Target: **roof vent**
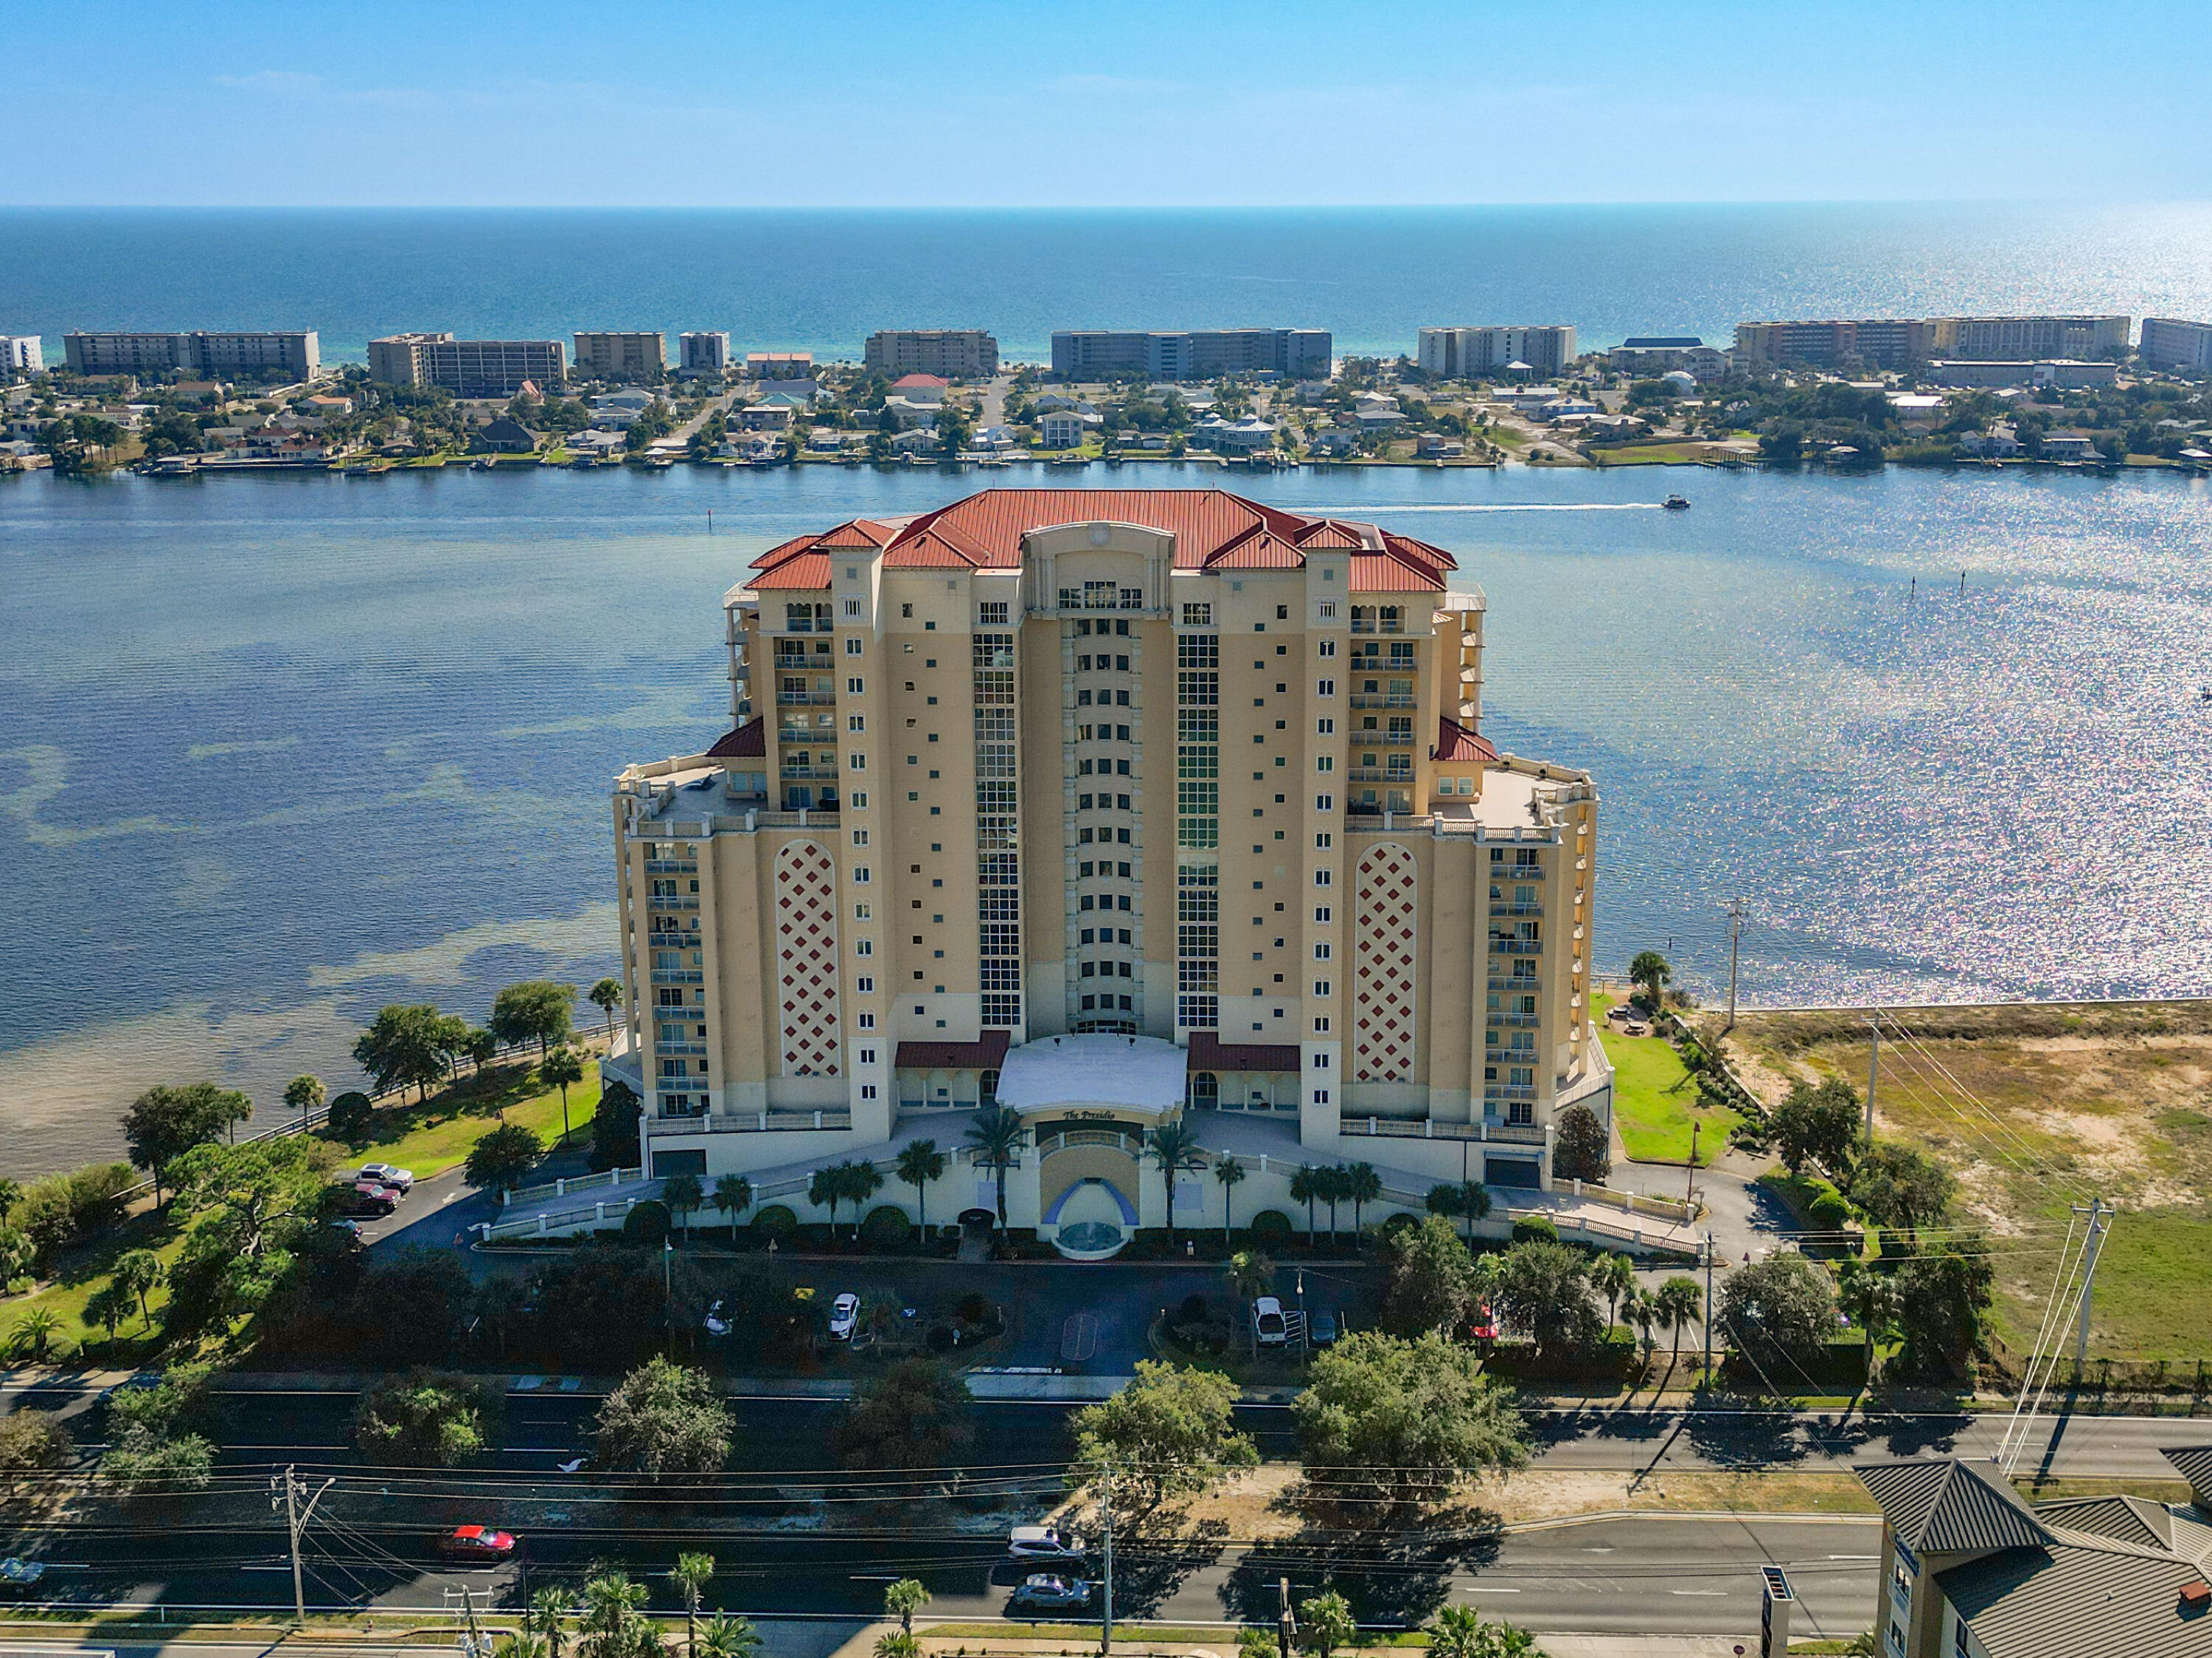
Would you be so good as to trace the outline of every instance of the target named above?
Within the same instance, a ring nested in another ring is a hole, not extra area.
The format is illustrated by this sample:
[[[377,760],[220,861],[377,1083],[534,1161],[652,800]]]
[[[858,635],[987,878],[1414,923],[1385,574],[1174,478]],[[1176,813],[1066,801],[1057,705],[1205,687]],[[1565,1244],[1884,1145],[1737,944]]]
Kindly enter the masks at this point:
[[[2197,1580],[2184,1585],[2179,1591],[2180,1607],[2185,1613],[2195,1614],[2201,1613],[2212,1607],[2212,1584],[2202,1580]]]

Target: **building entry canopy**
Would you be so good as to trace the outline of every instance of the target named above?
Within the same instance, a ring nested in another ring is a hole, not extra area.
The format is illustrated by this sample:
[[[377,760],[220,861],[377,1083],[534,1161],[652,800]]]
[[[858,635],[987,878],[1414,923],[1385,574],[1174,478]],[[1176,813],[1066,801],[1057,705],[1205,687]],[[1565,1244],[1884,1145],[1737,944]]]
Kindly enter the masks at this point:
[[[1129,1111],[1158,1117],[1181,1108],[1184,1099],[1187,1058],[1183,1049],[1162,1039],[1118,1035],[1084,1034],[1045,1037],[1010,1049],[1006,1054],[996,1091],[999,1102],[1019,1114],[1072,1108]]]

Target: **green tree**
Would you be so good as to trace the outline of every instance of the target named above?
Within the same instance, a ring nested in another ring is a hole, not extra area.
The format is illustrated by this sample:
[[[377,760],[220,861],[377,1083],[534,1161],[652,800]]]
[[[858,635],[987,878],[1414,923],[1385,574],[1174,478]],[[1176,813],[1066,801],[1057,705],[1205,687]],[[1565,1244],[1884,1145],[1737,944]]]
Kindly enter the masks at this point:
[[[563,1121],[562,1146],[566,1147],[572,1133],[569,1116],[568,1090],[570,1085],[583,1081],[585,1072],[582,1056],[572,1047],[564,1044],[552,1049],[540,1063],[541,1081],[557,1085],[561,1094]]]
[[[536,1133],[523,1124],[501,1124],[478,1138],[468,1153],[464,1166],[465,1177],[472,1187],[506,1194],[522,1186],[544,1157],[545,1148]]]
[[[100,1475],[125,1491],[204,1490],[210,1482],[216,1448],[207,1433],[213,1424],[210,1366],[197,1363],[170,1367],[154,1388],[117,1394],[108,1406],[107,1436],[109,1445],[98,1467]]]
[[[63,1328],[61,1319],[48,1308],[32,1308],[20,1316],[10,1328],[7,1346],[11,1356],[42,1363],[51,1356]]]
[[[385,1376],[363,1391],[356,1405],[353,1425],[356,1443],[364,1459],[374,1464],[415,1467],[459,1468],[501,1447],[504,1437],[504,1391],[499,1384],[484,1378],[419,1370],[405,1376]]]
[[[711,1582],[717,1567],[714,1556],[701,1552],[680,1552],[670,1576],[684,1601],[686,1624],[686,1655],[695,1655],[697,1650],[696,1619],[705,1591]]]
[[[497,1056],[499,1047],[498,1037],[486,1027],[476,1027],[470,1029],[465,1051],[473,1067],[480,1073],[492,1064]]]
[[[326,1131],[331,1136],[351,1144],[360,1144],[367,1139],[374,1114],[374,1106],[369,1096],[358,1090],[347,1090],[338,1095],[331,1102],[325,1121]]]
[[[971,1146],[973,1157],[995,1174],[997,1221],[1001,1230],[1006,1225],[1006,1176],[1008,1167],[1018,1159],[1025,1141],[1025,1131],[1018,1114],[996,1104],[980,1109],[964,1133]]]
[[[1672,964],[1657,950],[1644,950],[1633,957],[1629,968],[1629,978],[1656,1013],[1662,1006],[1665,987],[1673,980]]]
[[[1899,1310],[1896,1288],[1890,1277],[1858,1257],[1846,1257],[1838,1266],[1838,1302],[1843,1311],[1856,1323],[1866,1339],[1864,1386],[1870,1389],[1875,1383],[1880,1343],[1887,1338],[1894,1326]]]
[[[1444,1216],[1434,1214],[1399,1235],[1392,1251],[1384,1309],[1393,1328],[1409,1334],[1427,1332],[1449,1332],[1465,1322],[1474,1298],[1473,1261],[1468,1248]]]
[[[29,1235],[19,1228],[10,1225],[0,1225],[0,1293],[5,1293],[10,1285],[32,1270],[37,1254],[36,1247]],[[7,1212],[0,1208],[0,1215]]]
[[[66,1465],[74,1451],[74,1442],[53,1413],[24,1405],[0,1420],[0,1474],[56,1471]]]
[[[1653,1308],[1658,1320],[1668,1328],[1673,1341],[1672,1354],[1678,1359],[1682,1338],[1686,1329],[1699,1319],[1703,1311],[1703,1293],[1696,1279],[1685,1274],[1668,1278],[1653,1294]]]
[[[1921,1228],[1939,1223],[1947,1212],[1955,1185],[1951,1177],[1935,1160],[1911,1148],[1882,1142],[1868,1148],[1852,1171],[1847,1190],[1853,1203],[1883,1227],[1916,1236]]]
[[[902,1360],[881,1377],[860,1382],[852,1402],[831,1432],[830,1445],[843,1467],[855,1470],[927,1471],[947,1467],[975,1444],[974,1400],[965,1382],[950,1368],[933,1359],[916,1357]]]
[[[1288,1194],[1292,1201],[1304,1206],[1308,1212],[1310,1245],[1316,1232],[1316,1205],[1323,1195],[1323,1170],[1313,1164],[1301,1164],[1289,1181]]]
[[[763,1643],[753,1624],[745,1618],[718,1612],[708,1620],[698,1647],[704,1658],[757,1658]]]
[[[1553,1156],[1554,1178],[1602,1183],[1610,1173],[1610,1137],[1607,1130],[1589,1107],[1578,1104],[1568,1107],[1558,1117]]]
[[[1827,1078],[1815,1084],[1799,1079],[1771,1114],[1770,1133],[1778,1155],[1792,1175],[1801,1175],[1814,1165],[1838,1181],[1849,1181],[1861,1143],[1861,1105],[1858,1095],[1841,1078]]]
[[[943,1177],[950,1163],[949,1155],[939,1150],[933,1139],[911,1141],[899,1151],[895,1163],[899,1179],[915,1187],[917,1196],[917,1226],[925,1224],[927,1185]]]
[[[297,1114],[302,1122],[324,1104],[325,1098],[325,1086],[319,1078],[309,1074],[303,1074],[294,1078],[285,1088],[283,1096],[284,1103]]]
[[[1531,1238],[1515,1243],[1502,1257],[1498,1290],[1498,1309],[1508,1324],[1528,1335],[1540,1351],[1549,1351],[1565,1346],[1585,1348],[1601,1339],[1603,1331],[1591,1291],[1586,1260],[1569,1247],[1547,1239]]]
[[[124,1296],[137,1301],[143,1321],[150,1326],[149,1297],[152,1291],[167,1281],[167,1267],[155,1251],[141,1248],[126,1252],[117,1260],[112,1269],[112,1282]]]
[[[571,1019],[577,995],[576,986],[549,981],[516,982],[503,988],[495,996],[489,1027],[502,1043],[512,1045],[534,1041],[540,1048],[541,1063],[553,1044],[565,1042],[571,1034]]]
[[[1300,1601],[1297,1610],[1300,1645],[1320,1658],[1329,1658],[1334,1651],[1353,1645],[1358,1640],[1358,1628],[1347,1601],[1338,1593],[1332,1591]]]
[[[1170,1497],[1211,1492],[1230,1472],[1256,1466],[1259,1454],[1249,1437],[1235,1430],[1232,1412],[1239,1394],[1237,1385],[1224,1375],[1140,1359],[1133,1380],[1115,1394],[1077,1412],[1072,1423],[1079,1463],[1094,1474],[1108,1471],[1116,1489],[1130,1489],[1139,1497],[1142,1512],[1149,1512]]]
[[[152,1175],[159,1204],[169,1163],[193,1148],[221,1138],[227,1127],[250,1116],[252,1104],[244,1092],[220,1089],[210,1082],[179,1086],[159,1085],[148,1089],[136,1099],[123,1118],[125,1143],[132,1164]]]
[[[1925,1246],[1899,1262],[1893,1276],[1896,1327],[1905,1343],[1901,1357],[1912,1372],[1927,1376],[1971,1377],[1973,1360],[1988,1351],[1987,1315],[1992,1299],[1994,1276],[1990,1242],[1978,1233],[1966,1233],[1949,1242]]]
[[[1365,1204],[1379,1200],[1382,1190],[1379,1174],[1370,1163],[1360,1160],[1343,1169],[1343,1195],[1353,1206],[1355,1239],[1363,1230],[1363,1208]]]
[[[587,999],[602,1011],[606,1021],[605,1034],[611,1042],[613,1019],[616,1010],[624,1002],[624,990],[622,981],[611,977],[605,977],[594,983],[587,993]]]
[[[881,1175],[870,1164],[848,1160],[817,1170],[810,1181],[808,1201],[829,1210],[830,1230],[834,1236],[838,1204],[848,1199],[854,1204],[855,1236],[857,1239],[860,1207],[881,1184]]]
[[[1429,1333],[1410,1341],[1371,1330],[1351,1333],[1314,1360],[1309,1388],[1293,1404],[1308,1481],[1318,1492],[1343,1503],[1372,1503],[1386,1509],[1441,1496],[1458,1477],[1519,1467],[1527,1459],[1527,1430],[1510,1393],[1483,1374],[1481,1356]]]
[[[914,1578],[902,1578],[886,1585],[884,1594],[884,1609],[886,1615],[898,1617],[902,1632],[912,1635],[914,1615],[931,1602],[933,1597],[924,1584]]]
[[[734,1423],[730,1412],[704,1374],[659,1357],[629,1373],[604,1402],[596,1419],[597,1452],[602,1467],[655,1473],[715,1473],[727,1465],[734,1442]]]
[[[1799,1370],[1816,1356],[1836,1327],[1836,1304],[1829,1275],[1799,1253],[1779,1251],[1731,1273],[1720,1289],[1717,1315],[1735,1346],[1760,1371],[1770,1374],[1780,1366]]]
[[[1635,1261],[1626,1254],[1615,1253],[1599,1257],[1590,1266],[1589,1277],[1592,1290],[1606,1301],[1608,1328],[1620,1321],[1620,1307],[1636,1294]]]
[[[289,1136],[231,1146],[204,1145],[179,1157],[172,1167],[177,1187],[173,1213],[186,1224],[182,1248],[171,1271],[172,1296],[167,1321],[190,1329],[214,1329],[259,1308],[292,1268],[295,1249],[321,1216],[331,1154],[328,1147],[307,1137]]]
[[[1431,1216],[1460,1218],[1465,1223],[1462,1229],[1462,1237],[1471,1244],[1473,1223],[1487,1216],[1492,1207],[1487,1190],[1480,1181],[1470,1180],[1433,1186],[1425,1198],[1425,1206]]]
[[[738,1218],[754,1201],[754,1192],[750,1181],[741,1175],[723,1175],[717,1179],[712,1195],[713,1206],[729,1220],[732,1248],[736,1246]]]
[[[670,1175],[664,1181],[662,1199],[681,1225],[687,1245],[690,1217],[704,1202],[703,1183],[698,1175],[686,1171]]]
[[[1175,1187],[1180,1173],[1201,1171],[1206,1167],[1203,1150],[1194,1128],[1179,1118],[1154,1127],[1146,1137],[1146,1151],[1155,1167],[1163,1173],[1167,1190],[1166,1219],[1171,1239],[1175,1231]]]
[[[549,1587],[538,1590],[530,1599],[522,1613],[521,1623],[526,1632],[543,1642],[546,1658],[564,1658],[568,1595],[559,1588]]]
[[[600,1573],[586,1580],[583,1592],[584,1610],[580,1628],[579,1652],[586,1658],[641,1658],[651,1640],[651,1626],[641,1613],[649,1596],[646,1586],[633,1582],[625,1571],[615,1570]]]
[[[641,1167],[640,1125],[643,1110],[638,1095],[618,1077],[606,1085],[592,1123],[593,1141],[590,1162],[594,1170]]]
[[[413,1084],[418,1090],[418,1098],[427,1100],[428,1085],[441,1079],[445,1072],[443,1017],[434,1005],[387,1005],[352,1048],[353,1056],[380,1093]]]
[[[1224,1192],[1224,1248],[1231,1243],[1233,1233],[1233,1188],[1246,1178],[1246,1172],[1240,1162],[1233,1156],[1224,1153],[1218,1157],[1212,1164],[1212,1174]]]

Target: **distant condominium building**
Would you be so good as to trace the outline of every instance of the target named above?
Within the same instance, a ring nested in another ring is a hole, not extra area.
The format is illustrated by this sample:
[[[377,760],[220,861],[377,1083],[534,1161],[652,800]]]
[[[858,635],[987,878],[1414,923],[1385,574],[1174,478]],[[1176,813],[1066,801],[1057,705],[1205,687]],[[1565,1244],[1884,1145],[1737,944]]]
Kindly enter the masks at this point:
[[[1419,331],[1416,359],[1421,370],[1449,378],[1469,377],[1504,370],[1517,361],[1537,375],[1554,375],[1577,356],[1576,328],[1571,325],[1424,327]]]
[[[726,331],[692,331],[679,335],[681,372],[689,376],[720,376],[726,373],[731,362],[730,335]]]
[[[635,381],[665,374],[667,366],[665,337],[659,331],[577,331],[574,336],[575,372],[580,377],[609,380]]]
[[[2130,319],[2124,315],[2033,315],[2006,317],[1949,317],[1933,319],[1934,347],[1929,355],[1950,359],[2021,361],[2065,359],[2118,359],[2127,355],[2130,343]]]
[[[2116,385],[2118,366],[2112,361],[2047,360],[2020,361],[1936,359],[1926,365],[1927,383],[1947,389],[2053,387],[2062,389],[2081,389]]]
[[[369,343],[369,374],[374,380],[402,386],[441,386],[460,398],[504,398],[514,396],[526,381],[547,392],[565,383],[564,348],[556,340],[513,341],[457,340],[451,333],[412,332],[374,339]]]
[[[1686,372],[1700,380],[1722,377],[1730,371],[1729,353],[1707,345],[1698,337],[1638,337],[1627,339],[1607,353],[1608,364],[1614,371],[1637,377],[1650,377],[1674,371]]]
[[[9,376],[36,374],[44,371],[42,337],[35,335],[17,336],[0,334],[0,374]]]
[[[864,346],[864,368],[895,378],[917,373],[951,379],[985,379],[998,372],[999,344],[990,333],[979,330],[883,330],[871,335]]]
[[[1924,319],[1838,319],[1738,323],[1735,331],[1736,355],[1748,363],[1771,367],[1792,366],[1832,368],[1856,366],[1865,368],[1899,369],[1936,355],[1936,325]]]
[[[811,380],[814,374],[814,361],[811,353],[757,351],[747,353],[744,371],[747,377],[758,380]]]
[[[1334,371],[1333,337],[1328,330],[1254,328],[1213,331],[1060,331],[1052,334],[1052,372],[1064,380],[1085,380],[1135,375],[1162,381],[1209,380],[1239,374],[1271,372],[1290,379],[1328,379]]]
[[[2168,371],[2197,374],[2212,374],[2212,324],[2147,317],[2142,322],[2139,355],[2145,366]]]
[[[151,374],[182,370],[210,379],[261,374],[274,370],[299,381],[313,378],[319,370],[319,337],[315,331],[259,331],[67,332],[64,337],[66,364],[71,372],[83,375]]]
[[[724,598],[733,729],[702,753],[629,767],[612,794],[630,1038],[605,1065],[643,1098],[649,1174],[745,1175],[813,1218],[805,1170],[847,1157],[879,1165],[921,1137],[958,1154],[980,1109],[1000,1104],[1021,1118],[1026,1142],[1004,1177],[1006,1219],[1085,1259],[1110,1254],[1173,1212],[1190,1224],[1302,1208],[1288,1187],[1302,1163],[1373,1165],[1396,1208],[1419,1209],[1437,1181],[1548,1187],[1556,1114],[1578,1102],[1608,1121],[1612,1085],[1590,1006],[1596,790],[1586,772],[1500,754],[1479,733],[1484,604],[1443,550],[1367,524],[1295,514],[1218,490],[987,490],[921,516],[851,521],[775,547]],[[1153,1166],[1144,1135],[1178,1118],[1250,1176],[1239,1189]],[[943,1219],[996,1204],[990,1169],[958,1168],[939,1197],[886,1182],[879,1200]]]

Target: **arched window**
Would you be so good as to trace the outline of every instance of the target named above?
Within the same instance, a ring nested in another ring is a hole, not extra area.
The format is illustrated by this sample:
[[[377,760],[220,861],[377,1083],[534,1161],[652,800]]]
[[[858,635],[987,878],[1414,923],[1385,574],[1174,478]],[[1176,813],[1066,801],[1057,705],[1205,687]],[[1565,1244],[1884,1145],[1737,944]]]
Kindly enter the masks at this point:
[[[1189,1089],[1189,1104],[1195,1108],[1215,1108],[1219,1103],[1219,1090],[1218,1076],[1211,1072],[1200,1072],[1192,1075]]]
[[[987,1069],[981,1072],[979,1080],[979,1104],[984,1109],[996,1107],[996,1089],[1000,1073],[995,1069]]]

